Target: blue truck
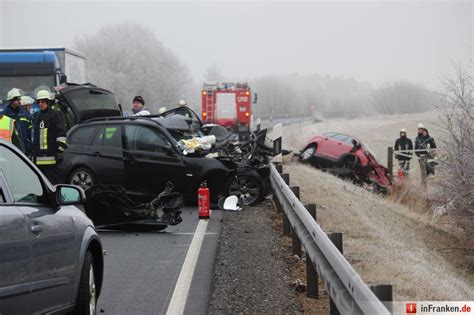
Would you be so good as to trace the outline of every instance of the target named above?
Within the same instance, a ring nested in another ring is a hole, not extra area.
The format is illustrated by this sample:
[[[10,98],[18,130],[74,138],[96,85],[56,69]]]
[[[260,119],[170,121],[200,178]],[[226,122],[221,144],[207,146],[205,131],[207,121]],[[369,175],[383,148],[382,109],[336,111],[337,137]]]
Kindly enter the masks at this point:
[[[52,92],[54,87],[66,82],[70,82],[80,84],[86,83],[85,66],[85,59],[83,55],[65,48],[14,48],[10,49],[0,49],[0,99],[5,100],[8,91],[14,87],[23,90],[25,94],[34,97],[34,90],[40,86],[47,86]]]
[[[43,48],[25,49],[0,49],[0,99],[6,101],[8,91],[14,87],[23,90],[24,94],[35,98],[35,93],[46,88],[55,93],[54,109],[58,111],[63,115],[67,129],[87,119],[105,116],[122,116],[123,114],[121,106],[112,92],[101,88],[87,82],[85,74],[85,58],[80,54],[64,48]],[[0,106],[7,106],[6,102],[0,102]]]

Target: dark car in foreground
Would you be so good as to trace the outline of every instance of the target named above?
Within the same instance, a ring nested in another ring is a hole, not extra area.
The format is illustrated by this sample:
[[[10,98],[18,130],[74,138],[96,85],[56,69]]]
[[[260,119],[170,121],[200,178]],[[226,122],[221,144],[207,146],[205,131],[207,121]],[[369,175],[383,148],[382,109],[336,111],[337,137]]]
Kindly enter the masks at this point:
[[[368,147],[355,137],[335,132],[328,132],[313,137],[306,143],[300,152],[299,161],[306,162],[318,168],[331,170],[335,173],[343,176],[350,177],[357,182],[361,183],[374,184],[375,191],[385,191],[391,184],[391,180],[388,171],[385,167],[378,163],[374,155]]]
[[[17,148],[0,139],[0,314],[37,314],[74,311],[79,314],[95,314],[96,302],[102,286],[103,270],[103,252],[101,242],[92,222],[87,216],[74,205],[84,202],[84,191],[78,187],[63,185],[52,186],[43,174]]]
[[[128,195],[135,200],[148,202],[163,191],[167,182],[171,182],[177,192],[181,193],[187,201],[197,202],[197,191],[202,182],[206,181],[211,193],[211,201],[215,203],[222,197],[234,194],[242,198],[244,204],[253,205],[262,200],[265,194],[264,174],[268,169],[254,169],[244,164],[223,158],[211,158],[190,154],[176,140],[162,123],[163,117],[143,117],[115,117],[96,119],[75,126],[68,134],[68,147],[65,152],[62,166],[67,182],[87,189],[94,185],[118,185],[124,187]]]

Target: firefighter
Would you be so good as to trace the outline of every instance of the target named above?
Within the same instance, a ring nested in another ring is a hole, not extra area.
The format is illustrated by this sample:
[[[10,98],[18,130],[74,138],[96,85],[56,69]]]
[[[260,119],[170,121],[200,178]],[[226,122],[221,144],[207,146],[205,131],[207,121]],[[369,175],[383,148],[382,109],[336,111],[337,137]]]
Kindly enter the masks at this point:
[[[427,159],[426,171],[427,175],[434,175],[435,173],[434,166],[436,165],[435,158],[435,152],[429,149],[436,149],[436,144],[433,138],[429,134],[428,130],[424,126],[421,122],[418,126],[418,135],[415,141],[415,148],[416,154],[419,158],[421,164],[421,157],[426,155]]]
[[[32,144],[31,140],[32,136],[32,123],[31,114],[23,109],[21,106],[21,99],[22,97],[20,89],[14,88],[8,92],[7,97],[8,106],[5,109],[3,114],[15,120],[16,122],[16,128],[18,132],[22,150],[24,154],[31,155]]]
[[[28,96],[23,96],[21,99],[21,105],[24,110],[31,114],[32,114],[33,109],[32,106],[35,101],[34,100],[34,99]]]
[[[52,104],[53,99],[50,92],[46,90],[42,90],[37,93],[36,100],[39,106],[40,110],[34,117],[34,130],[33,155],[33,161],[54,185],[63,182],[57,167],[61,159],[63,153],[66,147],[66,133],[64,120],[62,115],[58,112],[50,108]]]
[[[23,151],[21,140],[20,140],[18,131],[16,127],[16,121],[8,116],[4,115],[4,112],[5,108],[0,106],[0,138],[13,144]]]
[[[180,115],[184,116],[188,118],[190,118],[190,114],[188,109],[186,108],[187,106],[187,104],[185,100],[179,100],[178,105],[178,107],[175,112]]]
[[[135,117],[136,116],[142,116],[151,115],[151,114],[146,108],[144,99],[140,96],[135,96],[133,99],[133,104],[132,111]]]
[[[395,155],[396,159],[398,160],[400,169],[406,172],[408,172],[410,166],[410,162],[413,148],[413,144],[411,140],[407,136],[405,127],[400,130],[400,138],[397,139],[394,147],[396,152]]]

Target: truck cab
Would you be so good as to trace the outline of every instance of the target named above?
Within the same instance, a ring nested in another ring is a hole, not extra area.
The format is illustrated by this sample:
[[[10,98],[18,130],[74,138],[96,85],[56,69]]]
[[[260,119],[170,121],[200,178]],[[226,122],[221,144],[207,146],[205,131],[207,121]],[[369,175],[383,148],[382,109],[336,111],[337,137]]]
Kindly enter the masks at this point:
[[[54,87],[66,82],[72,82],[78,84],[86,83],[85,68],[85,57],[81,54],[65,48],[8,48],[6,49],[0,49],[0,99],[5,100],[8,91],[13,88],[18,88],[25,92],[24,94],[35,98],[34,91],[41,86],[46,86],[52,91]]]

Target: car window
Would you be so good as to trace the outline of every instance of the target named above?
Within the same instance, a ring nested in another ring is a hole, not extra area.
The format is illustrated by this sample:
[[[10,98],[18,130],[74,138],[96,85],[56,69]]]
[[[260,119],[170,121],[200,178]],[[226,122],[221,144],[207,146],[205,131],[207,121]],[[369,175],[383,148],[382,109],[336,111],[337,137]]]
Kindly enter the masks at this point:
[[[335,135],[331,137],[334,139],[335,139],[339,141],[345,142],[345,140],[346,140],[351,137],[349,137],[346,135],[339,134],[335,134]]]
[[[140,151],[155,152],[160,152],[164,153],[166,152],[164,148],[166,146],[171,146],[171,145],[162,134],[155,130],[146,127],[140,126],[129,126],[130,128],[129,132],[132,132],[132,128],[136,128],[136,130],[133,134],[134,134],[134,139],[133,143],[130,147]],[[127,140],[128,142],[128,135]]]
[[[86,145],[90,143],[90,140],[93,134],[98,127],[96,126],[89,126],[85,127],[82,127],[75,130],[68,138],[68,143],[74,145]]]
[[[115,96],[106,92],[94,89],[81,89],[79,90],[71,91],[67,93],[67,97],[71,99],[73,104],[82,111],[94,110],[98,109],[111,110],[119,110],[119,108]]]
[[[121,134],[121,130],[120,125],[105,125],[97,134],[94,139],[92,145],[96,146],[111,147],[120,148],[122,147]]]
[[[125,125],[125,138],[126,148],[131,150],[135,149],[135,141],[134,141],[137,130],[137,126],[133,125]]]
[[[324,135],[331,138],[335,135],[337,134],[333,132],[327,132],[322,134]]]
[[[0,146],[0,169],[4,175],[7,183],[11,190],[15,202],[41,204],[46,203],[47,198],[40,179],[38,175],[18,156],[12,151],[6,147]]]

